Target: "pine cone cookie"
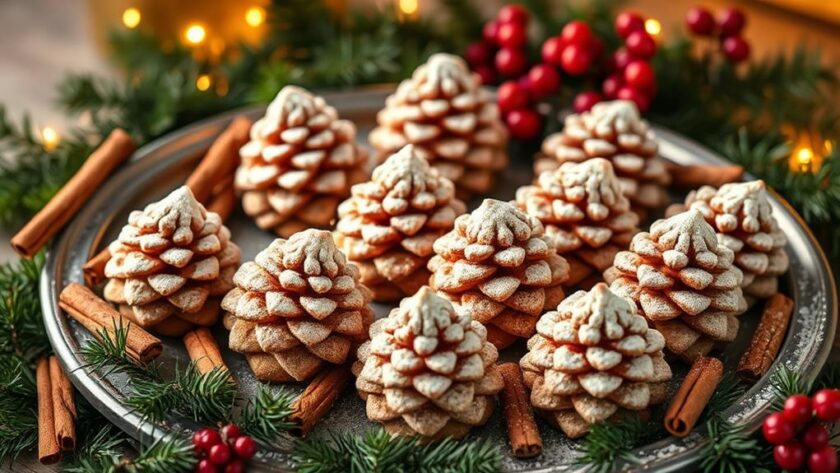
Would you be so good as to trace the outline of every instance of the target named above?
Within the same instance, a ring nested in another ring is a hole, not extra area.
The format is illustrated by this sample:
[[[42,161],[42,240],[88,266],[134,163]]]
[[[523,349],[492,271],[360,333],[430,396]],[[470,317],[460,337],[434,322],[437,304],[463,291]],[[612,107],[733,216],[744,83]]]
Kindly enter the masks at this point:
[[[457,314],[450,302],[434,293],[429,287],[424,287],[414,296],[403,300],[386,319],[377,320],[370,327],[371,340],[358,349],[358,360],[353,367],[359,394],[366,402],[367,415],[371,420],[381,423],[392,435],[419,436],[426,441],[449,437],[460,438],[466,435],[471,427],[485,424],[494,409],[494,396],[503,388],[503,380],[495,365],[498,355],[496,348],[486,340],[486,329],[466,313]]]
[[[440,176],[417,152],[413,145],[408,145],[374,170],[371,181],[353,186],[352,197],[339,206],[339,220],[334,237],[339,247],[360,269],[362,283],[371,289],[376,300],[391,301],[414,294],[423,286],[427,284],[431,273],[425,268],[433,252],[433,243],[440,236],[452,229],[456,217],[466,211],[465,204],[456,198],[453,182]]]
[[[369,305],[371,297],[369,290],[359,283],[359,272],[336,247],[328,231],[309,230],[295,234],[287,240],[277,239],[257,255],[254,261],[243,263],[233,278],[235,286],[223,299],[222,308],[226,311],[225,326],[230,332],[229,349],[245,354],[257,378],[263,381],[300,381],[311,378],[326,365],[346,363],[353,346],[366,338],[367,329],[374,317]]]
[[[367,178],[367,152],[356,143],[356,128],[350,121],[339,119],[336,110],[318,97],[299,87],[285,86],[268,107],[265,116],[255,122],[251,129],[251,140],[240,149],[241,164],[236,173],[235,188],[242,194],[243,210],[255,220],[260,228],[269,229],[284,237],[307,228],[324,228],[332,221],[338,204],[349,195],[351,186]]]
[[[645,120],[641,119],[636,105],[632,101],[620,100],[596,104],[590,111],[566,117],[563,131],[548,136],[543,142],[542,153],[535,164],[535,172],[538,176],[542,171],[555,169],[564,162],[580,162],[599,157],[608,159],[612,164],[625,194],[634,205],[644,208],[656,208],[665,206],[668,202],[666,188],[671,179],[664,162],[657,154],[658,146],[654,134]]]
[[[232,278],[240,259],[240,250],[230,239],[230,232],[223,224],[218,214],[208,211],[196,200],[188,187],[184,186],[174,191],[162,200],[147,206],[144,210],[131,213],[117,240],[109,245],[111,256],[105,267],[105,276],[109,279],[104,289],[104,298],[119,305],[121,314],[141,327],[169,336],[180,336],[195,326],[213,326],[218,319],[220,298],[233,287]]]
[[[759,299],[765,299],[778,292],[778,277],[788,271],[789,259],[783,248],[787,241],[772,213],[764,182],[758,179],[757,181],[727,184],[718,189],[706,186],[688,194],[684,206],[700,211],[706,220],[717,232],[718,241],[735,252],[735,265],[739,267],[744,275],[742,286],[746,295]]]
[[[492,187],[496,173],[507,165],[508,159],[506,152],[507,132],[499,117],[498,109],[490,93],[481,88],[478,76],[471,73],[462,58],[447,54],[435,54],[414,72],[411,78],[402,82],[393,95],[388,97],[385,108],[376,116],[379,126],[370,133],[370,142],[376,149],[381,161],[408,144],[415,144],[417,152],[446,178],[454,182],[459,196],[465,199],[473,194],[485,193]]]
[[[599,282],[589,292],[579,291],[566,298],[558,307],[542,316],[537,326],[537,333],[528,342],[529,350],[520,362],[526,385],[531,389],[531,402],[535,409],[572,439],[586,434],[592,424],[603,422],[623,410],[640,411],[667,399],[666,381],[673,375],[662,351],[666,342],[661,333],[648,327],[648,323],[637,311],[634,303],[611,292],[605,284]]]
[[[458,217],[455,222],[455,228],[434,243],[435,256],[428,262],[432,274],[430,286],[450,298],[459,312],[469,314],[476,320],[487,326],[488,340],[498,348],[506,348],[519,338],[529,338],[534,332],[538,318],[546,307],[555,307],[564,296],[561,284],[568,276],[569,265],[552,247],[539,220],[525,214],[511,204],[487,198],[475,212]]]
[[[713,349],[714,342],[728,342],[734,339],[740,325],[736,317],[745,311],[746,305],[740,286],[743,278],[741,271],[733,265],[734,253],[728,248],[718,243],[713,229],[698,210],[691,210],[652,224],[651,231],[637,234],[631,243],[629,251],[620,252],[615,259],[614,266],[604,274],[613,291],[636,301],[642,313],[665,336],[667,349],[690,362]]]
[[[609,161],[600,157],[579,163],[567,162],[554,171],[544,171],[538,178],[536,184],[518,189],[516,196],[517,205],[528,214],[540,220],[545,227],[546,235],[553,244],[559,254],[565,257],[570,265],[570,276],[565,284],[569,286],[577,285],[587,278],[598,278],[611,265],[616,254],[628,246],[634,234],[638,232],[639,217],[630,210],[630,203],[622,192],[620,184]]]

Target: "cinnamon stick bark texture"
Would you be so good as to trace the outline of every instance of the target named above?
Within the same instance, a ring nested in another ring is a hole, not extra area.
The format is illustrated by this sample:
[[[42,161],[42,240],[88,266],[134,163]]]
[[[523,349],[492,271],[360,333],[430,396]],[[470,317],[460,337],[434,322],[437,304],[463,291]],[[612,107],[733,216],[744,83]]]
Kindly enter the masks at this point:
[[[108,137],[88,158],[78,171],[64,186],[11,240],[12,247],[21,257],[32,258],[78,211],[116,167],[127,159],[135,151],[135,145],[127,133],[120,129],[115,129]]]
[[[535,457],[541,454],[543,450],[543,443],[531,409],[530,400],[525,388],[522,372],[516,363],[505,363],[497,367],[504,380],[504,385],[500,393],[500,397],[507,426],[507,430],[514,456],[522,459]]]
[[[347,386],[351,377],[350,367],[346,365],[339,365],[329,369],[314,378],[292,406],[291,420],[297,422],[300,427],[290,430],[293,435],[306,436],[318,421],[326,414]]]
[[[53,410],[52,389],[50,374],[49,359],[43,358],[38,361],[36,369],[36,375],[38,410],[38,455],[39,461],[43,464],[48,465],[57,463],[61,457],[61,447],[58,442],[55,429],[55,419]]]
[[[76,283],[71,283],[64,288],[59,296],[59,305],[65,312],[82,325],[93,335],[98,336],[101,330],[105,329],[113,340],[115,328],[123,321],[121,315],[109,304],[97,296],[88,288]],[[127,333],[126,351],[131,357],[140,362],[145,363],[159,356],[163,350],[161,341],[138,326],[126,321]]]
[[[216,213],[220,216],[223,222],[227,221],[235,208],[236,202],[236,195],[232,184],[223,189],[213,196],[210,202],[206,208],[208,211]]]
[[[212,144],[205,156],[187,180],[186,184],[192,191],[197,200],[206,204],[210,198],[215,185],[225,179],[234,175],[239,161],[239,149],[248,141],[251,124],[250,120],[241,116],[234,119]]]
[[[690,433],[713,394],[723,375],[723,365],[721,361],[715,358],[707,357],[699,357],[693,364],[691,368],[674,397],[665,414],[664,423],[665,429],[674,436],[683,437]]]
[[[766,374],[775,359],[784,340],[794,307],[794,301],[782,294],[776,294],[767,301],[758,326],[755,331],[747,351],[743,354],[736,372],[740,377],[751,380],[757,380]]]
[[[73,386],[59,364],[57,357],[51,356],[49,359],[52,404],[55,423],[55,433],[58,444],[63,451],[71,451],[75,449],[76,442],[75,421],[77,415],[75,403]]]
[[[670,162],[667,166],[672,177],[672,183],[675,187],[684,189],[693,190],[705,185],[711,186],[716,188],[728,183],[741,181],[744,173],[744,168],[737,165],[689,165],[681,166]]]
[[[191,360],[194,362],[197,369],[200,374],[206,374],[217,368],[221,368],[228,372],[229,370],[222,358],[218,344],[209,329],[205,327],[201,327],[186,333],[183,337],[183,341]]]

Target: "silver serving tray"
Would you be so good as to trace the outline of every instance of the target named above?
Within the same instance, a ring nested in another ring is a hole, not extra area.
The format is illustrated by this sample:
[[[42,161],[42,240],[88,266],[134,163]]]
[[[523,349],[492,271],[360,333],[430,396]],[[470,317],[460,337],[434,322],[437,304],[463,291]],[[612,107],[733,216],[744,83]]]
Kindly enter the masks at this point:
[[[126,389],[126,378],[117,375],[105,377],[83,368],[85,361],[76,353],[91,336],[75,322],[71,322],[58,307],[58,293],[68,282],[83,282],[82,264],[117,235],[129,212],[157,200],[182,183],[212,142],[237,113],[256,119],[263,114],[264,108],[249,108],[208,119],[159,139],[139,149],[128,164],[106,182],[52,245],[39,283],[44,320],[53,348],[81,394],[111,421],[132,436],[146,443],[176,429],[195,428],[194,424],[173,419],[159,427],[145,422],[122,403]],[[826,258],[805,223],[782,198],[773,193],[772,202],[775,215],[788,238],[787,251],[792,265],[782,284],[797,303],[788,335],[771,372],[783,364],[802,374],[806,382],[814,379],[828,356],[835,331],[837,312],[837,295]],[[497,445],[503,456],[502,470],[510,472],[543,472],[573,469],[575,443],[538,419],[545,446],[543,456],[528,461],[512,458],[499,408],[485,427],[474,429],[471,438],[485,438]],[[623,465],[624,469],[671,471],[687,469],[698,461],[698,450],[707,442],[701,428],[683,439],[669,438],[641,447],[636,453],[639,465]],[[388,90],[378,88],[325,94],[327,101],[336,107],[341,115],[356,122],[362,140],[374,124],[376,112],[383,106]],[[759,381],[721,415],[725,418],[750,430],[757,428],[772,399],[769,375]],[[350,386],[312,435],[335,431],[353,431],[376,426],[367,420],[363,403]],[[678,164],[720,164],[724,160],[701,146],[664,129],[656,128],[662,156]],[[256,227],[240,210],[227,223],[247,262],[274,238]],[[531,181],[531,157],[515,155],[510,166],[503,172],[492,197],[511,200],[517,187]],[[721,354],[730,370],[736,365],[756,326],[760,308],[755,308],[743,316],[740,334]],[[243,357],[224,348],[224,358],[237,379],[243,399],[252,396],[258,386]],[[291,467],[287,447],[261,453],[255,461],[266,471],[288,471]],[[159,360],[167,371],[186,364],[189,359],[179,339],[165,339],[165,351]],[[523,347],[505,350],[501,358],[514,361],[522,355]],[[227,347],[227,332],[219,326],[214,330],[222,347]],[[386,315],[390,307],[375,303],[378,317]],[[290,389],[301,392],[303,384],[289,384]],[[686,369],[675,365],[678,375]]]

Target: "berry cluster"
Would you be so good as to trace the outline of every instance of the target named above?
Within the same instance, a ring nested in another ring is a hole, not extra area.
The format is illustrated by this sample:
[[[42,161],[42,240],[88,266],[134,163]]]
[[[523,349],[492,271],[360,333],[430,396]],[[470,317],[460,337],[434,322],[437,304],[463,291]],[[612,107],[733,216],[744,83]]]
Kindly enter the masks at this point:
[[[750,46],[741,35],[743,29],[746,23],[746,17],[739,9],[730,7],[723,10],[716,22],[710,11],[702,7],[693,7],[686,13],[686,22],[689,29],[694,35],[704,37],[715,37],[719,40],[720,49],[728,60],[733,63],[738,63],[748,59],[750,52]]]
[[[812,473],[828,473],[838,471],[838,455],[834,448],[829,445],[829,434],[822,422],[837,422],[840,418],[840,392],[836,389],[822,389],[811,397],[801,394],[792,395],[786,400],[782,411],[773,413],[765,418],[762,428],[764,438],[774,446],[774,459],[779,468],[790,471],[799,471],[805,468]]]
[[[616,17],[614,28],[619,37],[623,39],[625,45],[613,53],[608,62],[608,68],[611,72],[602,83],[602,94],[607,99],[620,99],[633,101],[642,112],[648,109],[657,89],[655,75],[650,62],[657,50],[656,42],[645,29],[645,19],[635,12],[622,12]],[[587,110],[584,106],[592,107],[588,100],[582,100],[580,111]]]
[[[528,12],[523,6],[516,4],[505,5],[500,9],[495,19],[487,22],[484,26],[482,35],[483,39],[468,46],[465,52],[465,58],[475,72],[479,74],[484,85],[496,84],[499,77],[519,77],[524,73],[528,65],[526,49],[527,45],[527,32],[530,16]]]
[[[195,432],[192,439],[199,461],[194,469],[198,473],[241,473],[245,471],[245,463],[253,457],[257,450],[257,443],[250,437],[242,434],[238,427],[232,423],[224,426],[218,431],[211,428],[205,428]]]

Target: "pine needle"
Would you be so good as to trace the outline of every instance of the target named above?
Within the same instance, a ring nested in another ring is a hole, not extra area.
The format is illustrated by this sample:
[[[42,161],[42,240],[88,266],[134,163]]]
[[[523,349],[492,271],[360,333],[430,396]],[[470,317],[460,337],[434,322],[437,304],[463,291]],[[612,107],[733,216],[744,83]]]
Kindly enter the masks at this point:
[[[662,435],[663,431],[661,422],[645,422],[635,415],[630,415],[626,418],[613,422],[606,422],[593,425],[588,433],[580,442],[577,448],[578,454],[575,463],[593,472],[611,472],[620,461],[636,464],[638,460],[634,453],[635,448]]]
[[[293,394],[284,388],[274,392],[266,385],[261,384],[259,390],[254,399],[250,400],[240,413],[239,426],[244,432],[265,445],[271,446],[277,442],[280,434],[293,428],[297,425],[289,419],[292,412],[292,404],[295,398]]]
[[[707,435],[711,441],[701,451],[701,468],[704,473],[720,472],[725,473],[738,473],[746,471],[753,471],[759,473],[768,473],[772,471],[772,451],[756,439],[746,434],[741,426],[736,426],[714,417],[706,423]]]

